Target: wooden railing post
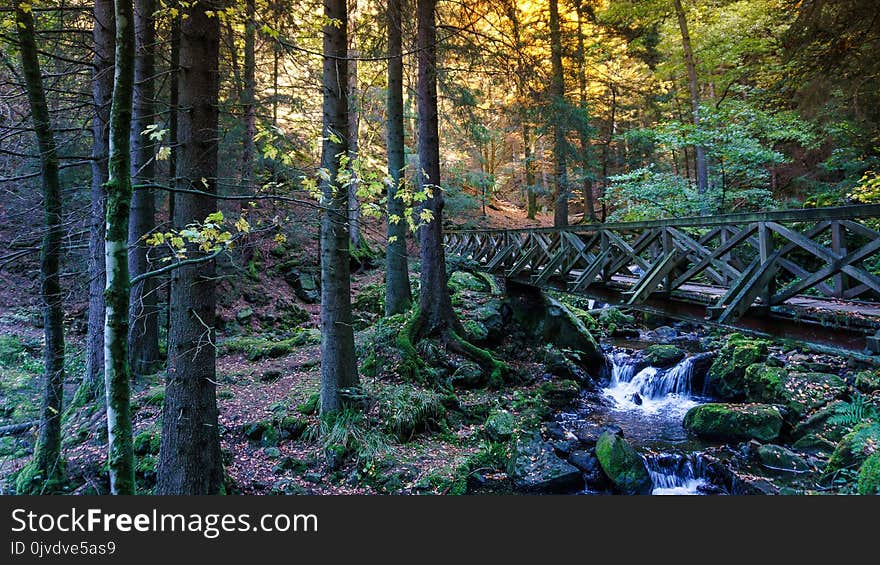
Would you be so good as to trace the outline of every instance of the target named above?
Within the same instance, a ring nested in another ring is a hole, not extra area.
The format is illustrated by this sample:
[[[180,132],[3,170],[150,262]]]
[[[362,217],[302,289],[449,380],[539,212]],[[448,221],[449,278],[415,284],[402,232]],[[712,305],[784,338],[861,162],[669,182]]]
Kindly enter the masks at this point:
[[[760,262],[762,266],[769,260],[774,251],[773,233],[767,226],[766,222],[758,222],[758,237]],[[775,276],[766,286],[759,295],[762,302],[762,306],[769,307],[771,297],[775,291]]]
[[[845,238],[845,230],[840,221],[835,220],[831,222],[832,252],[839,258],[844,258],[847,254],[847,248]],[[844,298],[847,284],[847,278],[844,273],[838,272],[833,278],[833,295],[837,298]]]

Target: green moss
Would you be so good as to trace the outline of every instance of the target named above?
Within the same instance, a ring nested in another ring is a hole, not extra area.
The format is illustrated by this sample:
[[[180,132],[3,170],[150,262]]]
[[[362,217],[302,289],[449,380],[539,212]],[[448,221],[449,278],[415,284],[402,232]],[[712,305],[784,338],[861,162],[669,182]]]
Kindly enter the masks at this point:
[[[643,459],[623,438],[611,432],[605,432],[598,437],[595,450],[596,456],[602,469],[617,488],[626,494],[637,495],[651,494],[653,484]]]
[[[876,371],[861,371],[855,375],[854,382],[855,388],[866,394],[870,394],[880,389],[880,372]]]
[[[489,287],[486,281],[471,273],[464,271],[454,271],[449,277],[448,282],[448,286],[451,293],[456,294],[464,290],[475,292],[486,292]]]
[[[858,486],[858,493],[861,495],[880,495],[880,452],[875,452],[866,459],[861,466],[859,471]]]
[[[760,441],[772,441],[779,436],[784,421],[778,410],[771,406],[759,404],[735,404],[707,403],[690,409],[685,416],[683,423],[685,428],[702,437],[719,440],[743,440],[756,439]]]
[[[149,429],[139,433],[134,437],[133,444],[134,453],[137,455],[145,455],[149,454],[158,455],[161,443],[161,438],[159,430],[155,428]]]
[[[505,410],[494,412],[487,417],[484,427],[485,434],[490,441],[499,442],[505,442],[511,439],[515,430],[516,424],[516,420],[513,414]]]
[[[580,387],[575,381],[567,379],[561,380],[552,380],[542,383],[539,388],[541,394],[544,399],[551,408],[563,408],[569,405],[579,398],[580,392]]]
[[[854,469],[858,467],[866,460],[868,456],[880,450],[880,423],[866,422],[857,426],[841,440],[831,457],[826,468],[827,474],[838,470],[847,469]]]
[[[359,291],[352,302],[353,310],[367,312],[378,315],[384,314],[386,289],[384,284],[368,284]]]
[[[651,366],[664,368],[671,366],[682,360],[685,356],[685,352],[673,345],[655,344],[645,349],[645,359]]]
[[[39,453],[35,452],[32,460],[19,470],[14,477],[15,492],[20,495],[39,495],[60,493],[66,491],[65,466],[62,459],[46,473],[39,465],[40,458]]]
[[[821,407],[845,393],[846,387],[844,381],[835,375],[823,373],[806,373],[790,372],[780,367],[772,367],[765,364],[753,364],[747,368],[743,379],[745,392],[748,400],[755,402],[771,403],[785,405],[789,412],[788,418],[793,424],[800,420],[804,415]]]
[[[750,365],[763,362],[767,356],[769,342],[759,339],[749,338],[737,333],[730,335],[726,342],[721,348],[708,373],[707,378],[715,394],[722,399],[736,399],[745,397],[745,371]]]
[[[266,358],[276,358],[284,356],[292,352],[295,348],[320,342],[320,332],[314,328],[297,329],[292,338],[281,340],[276,340],[260,337],[236,337],[226,339],[221,345],[221,352],[225,354],[242,353],[251,361],[256,361]]]
[[[320,392],[316,392],[311,394],[305,402],[297,406],[297,410],[301,413],[307,415],[313,414],[317,414],[320,403]]]
[[[450,338],[469,356],[480,364],[488,374],[488,383],[489,387],[497,389],[503,385],[504,377],[509,371],[507,364],[495,358],[493,354],[487,350],[482,349],[463,339],[454,332],[450,332]]]

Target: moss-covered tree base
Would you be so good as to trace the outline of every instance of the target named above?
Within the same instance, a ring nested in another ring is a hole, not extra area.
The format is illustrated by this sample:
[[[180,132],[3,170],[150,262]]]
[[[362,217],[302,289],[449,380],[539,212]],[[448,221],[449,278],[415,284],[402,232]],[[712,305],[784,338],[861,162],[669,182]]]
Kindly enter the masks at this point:
[[[26,465],[15,475],[14,480],[15,492],[19,495],[39,495],[54,494],[64,492],[66,484],[63,461],[59,461],[53,470],[46,471],[42,468],[35,454],[35,459],[30,462]]]

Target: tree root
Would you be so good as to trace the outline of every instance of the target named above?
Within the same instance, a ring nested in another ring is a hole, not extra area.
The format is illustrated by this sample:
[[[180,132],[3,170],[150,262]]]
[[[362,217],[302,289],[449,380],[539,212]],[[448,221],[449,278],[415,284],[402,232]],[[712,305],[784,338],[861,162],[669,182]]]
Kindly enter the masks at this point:
[[[450,346],[460,353],[469,357],[479,364],[489,373],[488,384],[490,388],[497,389],[503,385],[504,381],[504,375],[510,371],[509,366],[505,363],[495,358],[493,354],[487,350],[478,347],[461,337],[454,331],[450,329],[448,332],[449,342]]]

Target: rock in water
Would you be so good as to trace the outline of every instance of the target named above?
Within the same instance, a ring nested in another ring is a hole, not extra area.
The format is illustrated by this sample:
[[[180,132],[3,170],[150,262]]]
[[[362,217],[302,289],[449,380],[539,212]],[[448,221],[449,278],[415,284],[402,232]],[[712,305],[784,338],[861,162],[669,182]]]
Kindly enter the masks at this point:
[[[748,338],[738,333],[730,334],[726,343],[722,347],[709,370],[707,377],[711,392],[723,400],[743,399],[746,395],[744,378],[746,370],[750,365],[763,362],[767,356],[769,343],[765,340]]]
[[[522,433],[516,438],[507,471],[516,489],[522,492],[531,493],[547,494],[575,492],[584,489],[584,483],[582,475],[579,469],[558,457],[552,445],[542,440],[538,432]]]
[[[623,438],[612,432],[605,432],[599,438],[596,445],[596,456],[602,469],[615,486],[624,494],[637,495],[650,495],[653,489],[653,484],[643,459]]]
[[[691,408],[684,417],[683,426],[690,431],[704,438],[723,441],[736,441],[754,439],[765,442],[774,440],[779,436],[783,423],[783,418],[777,409],[772,406],[760,404],[738,404],[708,403]]]

